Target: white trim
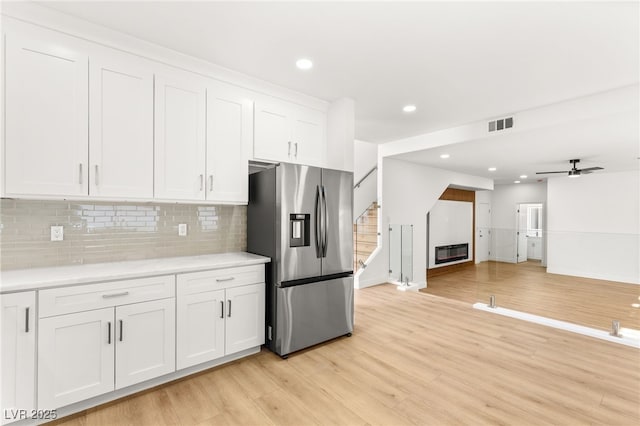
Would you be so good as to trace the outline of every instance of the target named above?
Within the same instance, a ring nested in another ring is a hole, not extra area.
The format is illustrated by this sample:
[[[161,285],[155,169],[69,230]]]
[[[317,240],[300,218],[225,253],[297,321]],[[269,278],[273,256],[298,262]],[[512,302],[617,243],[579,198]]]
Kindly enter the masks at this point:
[[[606,331],[596,329],[567,322],[504,308],[499,307],[491,308],[486,304],[482,303],[475,303],[472,308],[526,321],[558,329],[580,334],[591,337],[640,349],[640,331],[631,329],[623,328],[621,330],[622,337],[616,337],[612,336]]]
[[[547,273],[563,275],[608,281],[612,281],[625,283],[629,284],[640,285],[640,277],[626,276],[621,276],[613,274],[597,274],[586,272],[583,270],[575,270],[562,268],[558,268],[551,266],[547,266]]]

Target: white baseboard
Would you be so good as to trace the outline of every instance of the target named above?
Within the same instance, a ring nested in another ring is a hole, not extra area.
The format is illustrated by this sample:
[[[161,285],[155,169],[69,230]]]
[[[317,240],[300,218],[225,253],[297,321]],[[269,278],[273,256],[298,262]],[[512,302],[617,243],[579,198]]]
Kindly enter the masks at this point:
[[[66,406],[62,407],[56,409],[57,418],[61,418],[91,408],[113,401],[126,396],[164,384],[235,360],[260,352],[262,347],[258,346],[234,354],[201,364],[176,371],[172,373],[101,395]],[[33,425],[42,423],[42,420],[26,419],[11,423],[11,426]]]

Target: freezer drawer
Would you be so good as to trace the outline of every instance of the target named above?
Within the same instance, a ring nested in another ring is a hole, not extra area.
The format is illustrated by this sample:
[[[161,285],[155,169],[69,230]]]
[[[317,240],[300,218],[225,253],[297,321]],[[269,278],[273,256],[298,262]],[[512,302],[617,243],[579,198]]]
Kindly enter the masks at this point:
[[[275,350],[280,356],[353,332],[353,276],[343,278],[314,282],[307,284],[276,289],[277,307],[275,331]]]

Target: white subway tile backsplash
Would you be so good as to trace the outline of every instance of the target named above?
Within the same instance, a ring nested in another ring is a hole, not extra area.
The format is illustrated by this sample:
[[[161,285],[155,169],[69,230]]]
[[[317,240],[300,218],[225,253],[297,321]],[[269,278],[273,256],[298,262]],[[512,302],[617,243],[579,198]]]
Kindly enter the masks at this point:
[[[246,207],[221,205],[203,206],[182,204],[130,203],[43,201],[0,199],[0,267],[4,270],[11,269],[130,260],[164,257],[194,255],[246,250]],[[64,242],[51,242],[49,227],[53,225],[64,225]],[[189,230],[187,237],[178,237],[178,223],[186,223]]]

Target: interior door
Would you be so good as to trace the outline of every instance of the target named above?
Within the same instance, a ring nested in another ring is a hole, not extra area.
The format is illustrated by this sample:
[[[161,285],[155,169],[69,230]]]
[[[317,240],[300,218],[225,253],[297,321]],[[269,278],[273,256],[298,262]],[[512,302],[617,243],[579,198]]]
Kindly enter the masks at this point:
[[[517,211],[517,228],[516,232],[517,242],[517,249],[516,258],[517,263],[528,261],[527,260],[527,209],[526,205],[519,205]]]
[[[277,167],[276,183],[279,199],[275,201],[279,204],[280,256],[277,273],[277,283],[294,280],[313,277],[321,275],[321,265],[317,234],[320,230],[316,212],[320,206],[319,202],[321,178],[321,169],[313,167],[284,163]],[[291,221],[300,220],[304,224],[297,225]],[[298,232],[302,238],[295,238]]]
[[[490,203],[477,203],[477,213],[476,217],[477,239],[476,237],[477,251],[476,255],[478,262],[488,261],[490,256],[490,224],[491,220],[490,211]]]
[[[321,243],[324,248],[322,262],[322,275],[326,275],[353,271],[353,221],[352,217],[353,199],[353,173],[327,169],[322,169],[322,188],[324,192],[324,197],[322,206],[325,231]]]

